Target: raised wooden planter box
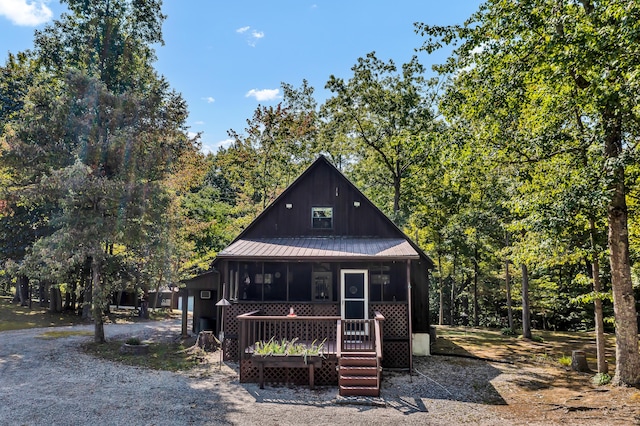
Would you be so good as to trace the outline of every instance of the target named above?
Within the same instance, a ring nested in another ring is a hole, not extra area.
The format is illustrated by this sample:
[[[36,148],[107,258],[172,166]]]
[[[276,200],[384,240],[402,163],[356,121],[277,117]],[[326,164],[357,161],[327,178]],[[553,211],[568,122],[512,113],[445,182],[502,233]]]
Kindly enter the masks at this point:
[[[281,368],[307,368],[309,376],[309,385],[311,389],[314,389],[314,374],[315,368],[320,368],[322,365],[323,357],[318,355],[311,356],[293,355],[253,355],[252,356],[252,361],[258,365],[259,371],[259,381],[260,389],[264,389],[264,367]]]

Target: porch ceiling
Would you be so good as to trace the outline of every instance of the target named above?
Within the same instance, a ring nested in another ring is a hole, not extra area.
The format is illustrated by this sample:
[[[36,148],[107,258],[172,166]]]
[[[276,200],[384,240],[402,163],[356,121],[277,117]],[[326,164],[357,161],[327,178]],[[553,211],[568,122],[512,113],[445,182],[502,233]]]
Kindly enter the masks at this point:
[[[269,238],[241,239],[237,240],[218,254],[218,258],[249,259],[304,260],[342,260],[391,260],[418,259],[419,255],[409,242],[403,239],[375,238],[351,238],[294,237],[290,238]]]

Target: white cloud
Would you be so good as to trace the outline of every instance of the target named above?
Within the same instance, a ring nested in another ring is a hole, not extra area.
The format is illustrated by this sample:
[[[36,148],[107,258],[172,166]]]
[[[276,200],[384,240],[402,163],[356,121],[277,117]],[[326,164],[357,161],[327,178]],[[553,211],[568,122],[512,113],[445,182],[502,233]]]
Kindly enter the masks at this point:
[[[196,137],[199,134],[195,132],[188,131],[187,134],[188,138],[192,139]]]
[[[235,141],[232,139],[226,139],[213,144],[206,143],[202,143],[201,147],[201,151],[205,154],[210,154],[208,153],[214,154],[221,148],[228,148]]]
[[[252,89],[246,93],[245,97],[254,97],[258,101],[270,101],[279,98],[279,89],[264,89],[260,90]]]
[[[208,103],[214,103],[215,101],[216,100],[212,97],[211,96],[202,98],[204,100]]]
[[[246,26],[236,29],[236,32],[240,34],[245,34],[247,42],[250,46],[255,47],[258,40],[259,40],[265,37],[265,32],[253,29],[252,31],[250,26]],[[248,31],[251,30],[251,32]]]
[[[202,125],[206,123],[203,121],[197,121],[193,123],[195,124],[193,125]]]
[[[48,21],[52,18],[53,14],[51,10],[47,5],[48,1],[41,1],[43,0],[29,2],[26,0],[0,0],[0,15],[5,17],[10,20],[13,24],[21,26],[36,26],[44,23]]]
[[[226,139],[216,143],[216,147],[222,147],[226,148],[233,144],[236,141],[233,139]]]

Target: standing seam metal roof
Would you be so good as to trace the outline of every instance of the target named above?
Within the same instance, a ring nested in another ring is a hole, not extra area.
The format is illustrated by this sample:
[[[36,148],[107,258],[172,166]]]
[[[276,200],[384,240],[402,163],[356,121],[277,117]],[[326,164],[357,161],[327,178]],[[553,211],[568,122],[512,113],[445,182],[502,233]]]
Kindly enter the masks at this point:
[[[218,258],[243,258],[286,259],[313,258],[348,258],[387,259],[418,259],[420,255],[407,240],[399,238],[347,238],[293,237],[289,238],[269,238],[241,239],[237,240],[218,254]]]

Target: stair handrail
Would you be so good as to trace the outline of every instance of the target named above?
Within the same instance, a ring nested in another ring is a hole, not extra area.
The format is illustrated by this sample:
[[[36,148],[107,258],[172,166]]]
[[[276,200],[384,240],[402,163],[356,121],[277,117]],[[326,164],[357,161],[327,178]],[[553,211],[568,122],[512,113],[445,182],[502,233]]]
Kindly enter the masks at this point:
[[[342,342],[342,326],[341,319],[337,320],[336,341],[336,355],[339,360],[341,356]]]
[[[378,311],[374,312],[375,336],[375,342],[376,354],[378,359],[382,359],[382,329],[381,324],[386,318]]]
[[[376,376],[377,378],[377,383],[378,393],[381,385],[380,381],[381,377],[380,373],[381,361],[383,355],[382,348],[382,329],[381,325],[385,318],[380,312],[376,311],[374,312],[375,334],[376,362],[378,372]]]

